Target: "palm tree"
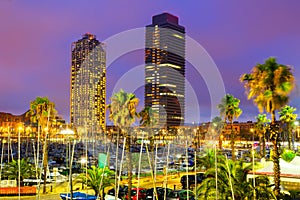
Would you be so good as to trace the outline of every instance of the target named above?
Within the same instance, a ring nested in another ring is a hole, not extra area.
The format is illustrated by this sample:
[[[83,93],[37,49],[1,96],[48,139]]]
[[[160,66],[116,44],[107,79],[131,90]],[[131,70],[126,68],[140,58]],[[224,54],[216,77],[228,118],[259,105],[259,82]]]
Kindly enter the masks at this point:
[[[205,174],[207,178],[204,179],[204,180],[197,189],[198,199],[216,199],[216,194],[218,199],[241,199],[239,200],[253,199],[253,192],[255,188],[256,199],[271,199],[274,197],[271,190],[268,186],[269,182],[268,178],[264,179],[257,180],[259,184],[258,183],[254,189],[250,181],[249,183],[247,180],[247,174],[252,167],[252,165],[246,165],[241,161],[234,161],[226,159],[224,156],[219,156],[218,161],[217,167],[213,167],[208,169]],[[217,169],[217,177],[218,191],[216,191],[216,179],[215,174]]]
[[[155,121],[154,115],[156,114],[152,109],[151,107],[145,107],[138,115],[140,119],[140,125],[143,127],[145,127],[148,133],[148,138],[150,142],[151,161],[152,165],[152,169],[154,170],[154,139],[153,128],[154,128],[156,124],[156,119]]]
[[[262,157],[264,158],[266,153],[266,132],[269,126],[270,120],[266,116],[266,114],[258,114],[256,118],[257,120],[255,127],[255,128],[258,132],[258,133],[260,140],[260,152]]]
[[[39,147],[39,138],[40,132],[41,132],[44,137],[43,144],[44,142],[43,151],[43,162],[44,182],[43,193],[46,193],[46,182],[47,176],[46,176],[48,164],[48,138],[52,123],[54,122],[57,111],[55,109],[55,104],[52,102],[46,97],[37,97],[36,99],[30,102],[30,109],[27,115],[29,116],[32,123],[37,123],[38,129],[38,140],[37,142]],[[36,166],[37,168],[39,157],[39,153],[37,153]],[[39,148],[37,149],[39,152]]]
[[[140,120],[140,125],[146,127],[150,127],[155,125],[155,122],[153,117],[154,113],[151,107],[145,107],[141,112],[140,111],[138,115],[141,119]]]
[[[213,167],[207,169],[205,175],[207,177],[200,185],[197,189],[197,194],[199,194],[198,199],[217,199],[225,199],[229,197],[231,197],[231,187],[229,183],[229,177],[231,177],[232,176],[228,174],[228,171],[226,165],[226,160],[224,156],[222,154],[222,158],[217,162],[217,165],[214,165],[214,161],[210,163]],[[216,189],[216,184],[218,184],[218,192]],[[233,173],[231,172],[231,174],[235,174]],[[217,174],[217,176],[214,175]]]
[[[224,136],[221,134],[223,133],[221,133],[224,128],[225,124],[221,117],[217,116],[216,117],[212,119],[212,122],[214,129],[218,135],[219,148],[221,151],[222,147],[222,142],[224,141],[222,141]]]
[[[143,127],[145,127],[148,133],[148,139],[150,142],[150,151],[151,155],[149,155],[149,150],[147,145],[146,148],[149,164],[151,170],[151,174],[154,191],[155,194],[157,194],[156,187],[156,179],[155,164],[154,139],[154,135],[153,130],[157,123],[156,119],[155,121],[155,116],[159,114],[153,110],[152,109],[151,107],[145,107],[138,115],[140,119],[140,125]]]
[[[287,104],[289,100],[289,95],[293,89],[295,84],[294,78],[291,67],[277,63],[275,58],[271,57],[272,58],[267,59],[264,64],[258,64],[254,66],[250,74],[243,74],[240,79],[241,82],[244,82],[244,86],[248,95],[248,99],[253,99],[254,104],[256,104],[261,113],[265,110],[265,111],[271,114],[270,138],[274,146],[274,152],[272,157],[274,164],[274,173],[275,193],[276,197],[279,197],[280,191],[280,177],[279,154],[278,142],[279,138],[279,126],[276,122],[275,112],[283,106]]]
[[[10,179],[18,179],[18,174],[20,173],[20,182],[20,186],[24,186],[24,179],[30,178],[31,177],[35,175],[35,167],[30,163],[28,158],[22,158],[20,161],[20,172],[19,171],[18,161],[14,160],[6,165],[3,170],[3,176],[5,176],[9,178]]]
[[[255,195],[256,199],[263,200],[275,199],[275,196],[270,186],[271,186],[270,181],[268,177],[269,176],[259,176],[255,178],[255,184],[256,182],[255,191]]]
[[[142,111],[138,113],[138,117],[140,118],[140,125],[148,130],[148,138],[150,142],[150,151],[153,152],[154,150],[154,140],[152,132],[153,127],[156,125],[156,122],[154,118],[154,114],[155,114],[151,107],[145,107]]]
[[[288,149],[291,150],[292,148],[292,129],[296,120],[297,116],[298,115],[294,113],[296,110],[297,109],[288,105],[285,105],[287,106],[282,107],[279,113],[280,121],[281,121],[286,125],[288,140]]]
[[[206,149],[205,150],[204,155],[199,157],[196,157],[197,161],[197,168],[201,170],[207,170],[211,168],[215,168],[215,163],[216,165],[215,158],[216,153],[214,148],[208,148]],[[224,156],[220,155],[217,154],[217,160],[220,160],[224,158]]]
[[[75,181],[77,183],[79,183],[86,184],[88,188],[90,188],[94,191],[95,195],[95,196],[99,196],[100,192],[105,188],[110,186],[113,185],[113,180],[112,182],[111,178],[114,173],[114,172],[105,168],[99,168],[95,166],[91,166],[91,168],[89,169],[85,169],[86,171],[78,176]]]
[[[135,122],[135,118],[137,115],[136,110],[139,100],[133,93],[127,93],[122,90],[122,89],[117,93],[116,93],[110,98],[111,104],[108,105],[109,112],[110,110],[109,119],[113,121],[115,126],[119,127],[119,130],[125,134],[126,139],[126,143],[125,145],[127,157],[127,162],[129,163],[128,168],[128,198],[131,199],[132,179],[132,161],[130,151],[131,141],[130,143],[131,137],[129,136],[131,136],[128,132],[128,130],[133,123]],[[118,157],[118,155],[115,156]]]
[[[224,123],[229,122],[229,123],[231,126],[231,132],[230,136],[231,140],[232,158],[232,160],[235,160],[235,134],[233,130],[233,121],[235,117],[236,119],[242,114],[242,110],[239,107],[240,100],[236,98],[232,95],[231,94],[227,94],[222,98],[221,102],[222,103],[218,105],[219,111],[220,109],[220,114],[223,118],[224,119]]]

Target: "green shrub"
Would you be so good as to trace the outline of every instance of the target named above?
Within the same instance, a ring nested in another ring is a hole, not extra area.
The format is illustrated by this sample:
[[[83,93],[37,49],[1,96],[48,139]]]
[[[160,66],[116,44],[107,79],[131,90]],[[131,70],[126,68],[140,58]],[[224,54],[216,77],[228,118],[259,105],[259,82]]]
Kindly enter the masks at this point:
[[[284,149],[282,155],[281,153],[281,158],[287,162],[289,162],[293,160],[296,155],[294,151],[286,149]]]

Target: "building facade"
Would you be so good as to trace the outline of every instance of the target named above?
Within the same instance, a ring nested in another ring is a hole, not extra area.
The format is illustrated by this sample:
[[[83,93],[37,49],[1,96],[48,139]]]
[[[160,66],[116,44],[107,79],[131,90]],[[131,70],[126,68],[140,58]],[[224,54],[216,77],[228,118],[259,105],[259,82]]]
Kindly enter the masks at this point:
[[[100,131],[104,131],[106,122],[105,118],[106,112],[105,106],[106,96],[106,53],[104,44],[98,41],[94,35],[87,33],[82,36],[82,38],[77,41],[72,43],[72,60],[70,84],[71,85],[70,92],[70,119],[71,125],[78,129],[82,129],[95,132]]]
[[[0,138],[17,138],[19,132],[21,138],[38,138],[38,133],[37,123],[32,123],[29,116],[28,111],[20,115],[14,115],[10,113],[0,112]],[[51,125],[50,129],[49,138],[52,139],[58,136],[60,131],[65,125],[65,121],[61,116],[57,115]]]
[[[26,116],[26,113],[19,115],[14,115],[10,113],[0,112],[0,137],[3,138],[10,136],[11,137],[17,137],[19,132],[21,131],[23,134],[24,130],[24,127],[30,125],[30,118]]]
[[[146,26],[145,51],[145,107],[151,107],[154,112],[154,117],[156,122],[159,127],[167,127],[180,126],[184,124],[185,100],[185,27],[178,25],[178,17],[175,16],[168,13],[163,13],[152,17],[152,24]]]

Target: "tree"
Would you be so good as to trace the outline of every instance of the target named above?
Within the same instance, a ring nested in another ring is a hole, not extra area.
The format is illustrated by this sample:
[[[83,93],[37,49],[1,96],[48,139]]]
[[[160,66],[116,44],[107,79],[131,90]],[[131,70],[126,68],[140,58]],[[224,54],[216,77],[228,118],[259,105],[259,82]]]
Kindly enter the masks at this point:
[[[224,156],[219,156],[217,166],[214,165],[205,172],[206,177],[197,189],[198,199],[216,199],[216,197],[221,200],[224,199],[238,199],[243,200],[250,199],[254,199],[254,190],[255,190],[256,199],[271,199],[274,197],[271,190],[268,186],[269,186],[269,182],[268,178],[264,179],[259,178],[258,183],[255,188],[253,187],[252,183],[247,181],[247,173],[252,169],[252,165],[246,165],[241,161],[235,161],[226,159]],[[215,175],[217,169],[217,177]],[[217,187],[215,186],[217,182]]]
[[[201,170],[207,170],[211,168],[215,168],[216,160],[216,154],[215,149],[211,148],[206,148],[208,149],[205,149],[204,155],[199,157],[196,157],[197,161],[197,168]],[[220,162],[220,160],[224,159],[224,156],[217,154],[217,162]]]
[[[257,120],[256,125],[255,123],[255,128],[258,132],[258,133],[260,140],[260,152],[262,157],[265,157],[266,151],[266,132],[269,126],[270,120],[266,116],[266,114],[258,114],[256,118]]]
[[[239,80],[244,83],[248,99],[253,99],[254,104],[256,104],[261,113],[265,110],[265,111],[271,114],[270,138],[274,146],[274,153],[272,157],[274,164],[274,173],[275,193],[276,197],[279,197],[280,191],[280,177],[279,154],[279,149],[278,145],[279,135],[279,126],[276,122],[275,112],[283,106],[287,104],[289,100],[289,95],[293,89],[295,84],[294,78],[291,67],[277,63],[275,58],[271,57],[272,58],[267,59],[264,64],[258,64],[252,68],[251,74],[243,74]]]
[[[156,124],[153,115],[154,117],[154,113],[151,107],[145,107],[141,112],[140,111],[138,115],[140,118],[140,125],[146,127],[152,127]]]
[[[275,199],[275,196],[270,186],[271,186],[270,181],[268,177],[269,176],[259,176],[255,178],[256,187],[255,188],[256,199],[263,200]]]
[[[99,196],[99,195],[102,190],[103,189],[109,186],[113,185],[113,180],[112,182],[111,177],[114,173],[113,171],[109,170],[106,168],[99,168],[95,166],[91,166],[91,168],[89,169],[85,169],[86,171],[78,176],[75,181],[77,183],[87,184],[86,185],[87,187],[92,189],[94,191],[95,195],[95,196]]]
[[[242,114],[242,110],[239,107],[240,100],[236,98],[232,95],[231,94],[227,94],[222,98],[221,102],[222,103],[218,105],[218,109],[219,107],[221,117],[223,117],[224,121],[224,123],[229,122],[229,123],[231,126],[231,132],[230,136],[231,140],[232,158],[232,160],[235,160],[235,134],[233,130],[233,121],[235,117],[236,119]]]
[[[282,121],[286,126],[287,135],[288,139],[288,149],[291,150],[292,150],[292,129],[297,118],[297,114],[294,113],[296,110],[297,109],[288,105],[285,105],[287,106],[282,107],[279,113],[280,121]]]
[[[28,158],[25,159],[23,157],[20,161],[20,173],[19,170],[18,162],[15,160],[14,160],[6,165],[5,166],[3,170],[3,176],[5,176],[9,178],[10,179],[17,179],[18,181],[19,172],[20,174],[20,186],[24,186],[24,179],[30,178],[31,177],[35,175],[35,167],[30,163]]]
[[[119,130],[125,134],[126,140],[125,147],[127,156],[126,157],[129,164],[128,167],[128,198],[131,199],[132,179],[132,162],[130,150],[131,142],[131,136],[128,131],[129,127],[135,122],[135,118],[137,115],[136,108],[138,104],[139,100],[133,93],[128,93],[124,92],[122,89],[117,93],[116,93],[110,98],[111,104],[107,105],[110,112],[109,117],[109,119],[113,121],[115,126],[119,127]]]
[[[290,162],[295,158],[296,154],[293,150],[290,150],[284,149],[281,155],[281,157],[284,161],[289,162]]]
[[[151,161],[152,165],[151,163],[153,174],[154,172],[154,138],[153,129],[157,123],[157,122],[154,117],[155,113],[156,114],[152,109],[151,107],[145,107],[138,115],[140,119],[140,125],[146,128],[146,129],[148,133],[148,138],[150,143]]]
[[[150,145],[150,156],[148,146],[146,146],[146,149],[148,157],[149,164],[151,172],[152,179],[153,183],[154,192],[157,196],[156,186],[155,169],[155,164],[154,141],[154,137],[153,128],[157,125],[157,121],[155,120],[155,116],[158,115],[158,112],[156,112],[150,107],[145,107],[138,115],[140,119],[140,125],[146,128],[146,130],[148,133],[148,138]]]
[[[55,104],[52,102],[46,97],[37,97],[36,99],[30,102],[30,109],[27,115],[28,116],[29,116],[32,123],[37,123],[38,127],[38,144],[39,142],[40,131],[43,134],[40,134],[44,137],[43,142],[44,146],[43,147],[43,162],[44,182],[43,193],[46,193],[46,182],[47,176],[46,176],[48,164],[48,140],[49,134],[47,133],[51,132],[51,128],[53,123],[54,122],[57,111],[55,109]],[[39,157],[39,153],[37,153],[36,166],[37,168]]]
[[[138,117],[140,118],[140,125],[146,128],[148,132],[148,138],[150,142],[150,151],[153,152],[154,150],[154,136],[152,130],[153,128],[156,124],[156,122],[154,118],[155,113],[152,109],[151,107],[145,107],[142,111],[138,113]]]
[[[218,135],[219,148],[221,151],[222,147],[223,137],[224,137],[221,132],[223,131],[225,124],[221,117],[217,116],[216,117],[212,119],[212,123],[215,130]]]

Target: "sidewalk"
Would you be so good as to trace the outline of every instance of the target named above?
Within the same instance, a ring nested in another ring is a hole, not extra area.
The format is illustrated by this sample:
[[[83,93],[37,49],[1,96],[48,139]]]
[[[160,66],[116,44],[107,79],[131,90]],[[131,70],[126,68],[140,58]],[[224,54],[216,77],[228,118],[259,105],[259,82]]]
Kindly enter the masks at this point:
[[[68,193],[69,191],[69,182],[59,184],[55,185],[56,184],[47,185],[47,192],[46,194],[42,194],[42,192],[43,188],[41,186],[40,195],[40,200],[59,200],[60,198],[59,194],[62,193]],[[169,180],[166,180],[164,175],[157,175],[156,178],[156,187],[164,187],[167,183],[167,187],[171,189],[181,189],[180,177],[184,174],[186,174],[185,172],[181,172],[179,173],[173,174],[169,174],[168,179]],[[132,184],[137,187],[148,188],[153,188],[153,186],[152,177],[148,176],[149,177],[140,177],[140,180],[139,180],[135,178],[132,180]],[[82,185],[80,184],[73,184],[73,191],[78,191],[90,194],[94,195],[93,194],[93,190],[90,189],[88,190],[85,189],[81,190]],[[37,196],[21,196],[20,199],[25,200],[38,200]],[[17,196],[8,196],[4,197],[0,197],[0,200],[9,200],[14,199],[12,200],[19,199],[19,197]],[[122,179],[121,184],[128,184],[128,180],[123,180]]]
[[[68,193],[69,187],[68,182],[63,183],[58,185],[52,184],[47,185],[47,193],[45,194],[43,194],[43,188],[41,185],[40,192],[40,200],[59,200],[60,198],[60,193]],[[20,199],[25,200],[37,200],[38,198],[37,194],[33,196],[20,196]],[[4,200],[19,199],[19,196],[0,196],[0,200]],[[81,188],[81,184],[74,184],[73,186],[74,190],[78,188]],[[86,192],[86,190],[82,190],[82,192]],[[92,195],[91,191],[88,191],[90,195],[91,193]],[[37,191],[38,193],[38,190]]]

